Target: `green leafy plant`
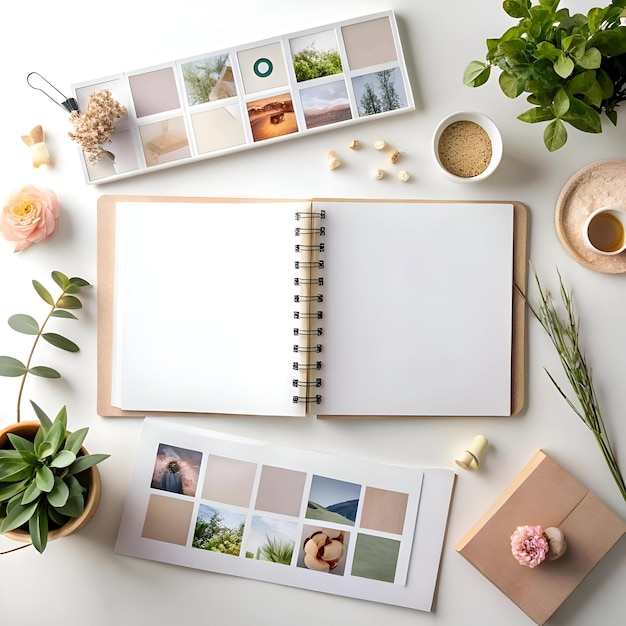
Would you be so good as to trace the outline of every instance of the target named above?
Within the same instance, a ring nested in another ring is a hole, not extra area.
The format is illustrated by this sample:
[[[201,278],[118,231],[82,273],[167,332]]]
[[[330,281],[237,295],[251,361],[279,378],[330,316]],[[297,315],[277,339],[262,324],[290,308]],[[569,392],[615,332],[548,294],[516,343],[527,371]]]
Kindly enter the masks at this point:
[[[83,442],[88,432],[88,428],[83,428],[68,434],[66,407],[62,407],[53,422],[35,403],[31,403],[41,423],[33,441],[12,433],[7,434],[13,448],[0,450],[0,515],[3,519],[0,525],[0,533],[4,533],[27,524],[33,545],[41,553],[45,550],[50,526],[61,527],[71,518],[79,517],[83,513],[85,504],[84,495],[85,489],[78,480],[77,475],[109,457],[105,454],[80,454]]]
[[[85,505],[85,488],[78,479],[79,474],[109,457],[104,454],[84,454],[81,448],[89,428],[84,428],[71,433],[67,432],[67,413],[65,405],[52,421],[36,403],[30,401],[40,424],[32,441],[14,433],[6,434],[11,447],[0,449],[0,533],[27,527],[33,544],[39,552],[43,552],[47,544],[49,529],[63,526],[69,519],[81,516]],[[50,275],[62,291],[56,300],[40,282],[33,280],[32,284],[37,293],[50,308],[41,325],[31,315],[17,314],[8,319],[9,327],[18,332],[35,338],[25,363],[13,357],[0,356],[0,376],[21,377],[17,400],[16,422],[21,422],[21,403],[27,374],[52,379],[62,377],[57,370],[43,365],[32,365],[35,349],[41,339],[56,347],[69,352],[78,352],[79,348],[74,342],[60,334],[45,330],[51,318],[78,319],[71,311],[82,308],[82,304],[77,296],[89,283],[80,277],[69,278],[61,272],[55,271]]]
[[[544,328],[557,352],[564,372],[578,403],[570,399],[547,369],[546,372],[550,379],[563,398],[592,433],[601,451],[614,480],[622,496],[626,502],[626,484],[622,474],[608,433],[606,429],[594,387],[591,369],[579,344],[579,322],[576,317],[571,293],[566,289],[559,272],[560,294],[564,310],[558,310],[549,291],[544,290],[533,267],[534,278],[539,292],[539,300],[537,306],[527,303],[531,312]]]
[[[532,107],[518,116],[521,121],[531,123],[548,122],[543,135],[545,145],[551,152],[561,148],[567,141],[566,124],[586,133],[602,133],[601,113],[605,115],[613,125],[617,125],[617,108],[626,98],[626,27],[620,20],[626,16],[626,0],[614,0],[604,8],[592,8],[586,15],[578,13],[571,15],[568,8],[559,8],[560,0],[505,0],[502,5],[505,13],[519,21],[499,38],[487,39],[486,62],[472,60],[465,70],[463,80],[466,86],[479,87],[489,80],[492,67],[500,68],[499,85],[505,96],[516,98],[525,92]]]
[[[80,293],[82,288],[90,284],[85,280],[77,277],[71,279],[60,272],[54,270],[51,275],[53,280],[62,290],[60,296],[55,300],[50,293],[40,282],[33,279],[32,283],[36,292],[51,308],[41,325],[32,316],[24,314],[15,314],[9,318],[8,323],[11,328],[18,332],[35,337],[32,347],[25,363],[15,358],[8,356],[0,356],[0,376],[22,378],[17,398],[16,421],[20,423],[21,417],[20,410],[22,396],[27,374],[48,378],[61,378],[60,373],[55,369],[45,366],[31,366],[35,349],[41,339],[56,347],[69,352],[78,352],[79,348],[74,342],[57,333],[49,332],[44,332],[48,322],[53,318],[78,319],[71,311],[82,308],[82,304],[76,294]]]

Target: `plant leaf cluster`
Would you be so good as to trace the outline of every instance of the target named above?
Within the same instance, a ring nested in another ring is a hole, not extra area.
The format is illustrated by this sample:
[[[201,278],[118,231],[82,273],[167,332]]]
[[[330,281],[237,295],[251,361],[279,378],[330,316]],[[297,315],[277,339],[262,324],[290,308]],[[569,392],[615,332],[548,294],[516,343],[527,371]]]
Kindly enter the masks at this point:
[[[33,401],[31,403],[41,423],[33,441],[12,433],[7,434],[13,448],[0,450],[0,519],[0,534],[27,525],[34,546],[41,553],[45,550],[50,527],[60,527],[70,519],[78,517],[84,512],[84,489],[76,476],[109,457],[105,454],[81,454],[81,448],[89,428],[83,428],[68,434],[66,406],[62,408],[53,421]]]
[[[568,8],[559,8],[560,0],[505,0],[502,5],[504,11],[518,22],[500,37],[487,39],[486,61],[471,61],[465,70],[463,80],[465,85],[475,87],[485,84],[490,79],[492,67],[500,68],[499,85],[503,93],[511,99],[525,93],[532,107],[517,117],[527,123],[548,122],[543,135],[545,145],[551,152],[561,148],[567,141],[566,123],[583,132],[602,133],[601,113],[605,115],[614,126],[617,122],[617,107],[626,97],[626,25],[622,25],[621,18],[626,16],[626,0],[614,0],[603,8],[591,8],[587,14],[571,14]]]
[[[65,274],[54,270],[51,274],[52,279],[62,290],[60,296],[55,300],[47,289],[39,282],[33,279],[32,283],[35,290],[40,297],[50,308],[49,313],[40,325],[32,316],[25,314],[14,314],[8,320],[9,326],[17,332],[27,335],[34,336],[34,342],[29,355],[25,363],[16,358],[8,356],[0,356],[0,376],[11,377],[22,377],[17,403],[17,421],[20,422],[20,413],[21,399],[27,374],[48,378],[61,378],[60,372],[50,367],[42,365],[31,365],[34,351],[40,339],[60,349],[70,352],[78,352],[79,348],[77,344],[64,336],[53,332],[45,332],[46,327],[51,318],[78,319],[71,311],[82,308],[82,304],[77,296],[82,288],[89,285],[87,281],[78,277],[68,278]]]

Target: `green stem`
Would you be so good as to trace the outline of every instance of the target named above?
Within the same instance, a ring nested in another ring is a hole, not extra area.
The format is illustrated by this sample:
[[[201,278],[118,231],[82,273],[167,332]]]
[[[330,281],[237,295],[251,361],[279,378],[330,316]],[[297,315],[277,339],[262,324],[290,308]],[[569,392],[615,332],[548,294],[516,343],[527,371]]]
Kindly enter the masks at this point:
[[[65,295],[65,289],[52,306],[44,321],[41,325],[37,334],[25,365],[26,366],[26,370],[23,375],[18,394],[17,401],[17,422],[21,422],[21,401],[26,379],[34,352],[39,340],[42,335],[45,328],[52,315],[57,308],[58,301]]]

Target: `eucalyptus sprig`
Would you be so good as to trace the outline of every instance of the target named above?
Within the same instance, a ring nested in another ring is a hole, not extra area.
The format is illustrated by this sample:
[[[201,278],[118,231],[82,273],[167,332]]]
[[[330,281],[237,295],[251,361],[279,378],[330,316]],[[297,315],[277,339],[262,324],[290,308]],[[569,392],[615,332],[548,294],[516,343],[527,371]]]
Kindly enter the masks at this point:
[[[16,421],[20,423],[20,413],[21,401],[27,374],[48,378],[61,378],[60,373],[55,369],[41,365],[31,366],[36,346],[41,338],[56,347],[69,352],[79,352],[79,346],[69,339],[57,333],[51,332],[44,332],[51,318],[78,319],[71,311],[82,308],[82,304],[77,296],[82,288],[89,285],[88,281],[77,277],[69,278],[64,274],[58,271],[51,272],[52,279],[63,290],[56,300],[52,296],[46,287],[36,280],[32,281],[33,286],[38,295],[51,307],[41,325],[32,316],[25,314],[14,314],[8,320],[9,326],[17,332],[35,337],[32,347],[25,363],[16,358],[8,356],[0,356],[0,376],[11,377],[22,377],[17,399]]]
[[[537,305],[532,305],[526,300],[530,310],[545,330],[557,352],[564,372],[576,398],[577,404],[566,394],[547,369],[545,370],[553,384],[575,413],[590,430],[599,446],[605,460],[622,496],[626,502],[626,485],[604,423],[593,382],[591,369],[579,344],[579,322],[576,316],[571,292],[566,290],[560,273],[558,273],[561,299],[564,306],[564,312],[558,312],[550,291],[543,289],[536,271],[533,267],[534,278],[539,292],[539,301]]]
[[[591,8],[587,14],[576,13],[572,15],[567,8],[559,8],[560,0],[504,0],[502,7],[509,16],[518,20],[517,24],[506,30],[502,37],[487,39],[486,62],[472,60],[465,70],[463,80],[466,86],[479,87],[489,80],[492,68],[500,68],[499,85],[504,94],[510,98],[516,98],[524,93],[528,94],[527,101],[534,106],[519,115],[518,119],[527,123],[549,122],[543,136],[545,145],[551,152],[561,148],[567,141],[566,123],[583,132],[602,133],[601,116],[603,112],[613,125],[617,125],[617,106],[626,99],[626,26],[621,21],[626,15],[626,0],[614,0],[602,8]]]

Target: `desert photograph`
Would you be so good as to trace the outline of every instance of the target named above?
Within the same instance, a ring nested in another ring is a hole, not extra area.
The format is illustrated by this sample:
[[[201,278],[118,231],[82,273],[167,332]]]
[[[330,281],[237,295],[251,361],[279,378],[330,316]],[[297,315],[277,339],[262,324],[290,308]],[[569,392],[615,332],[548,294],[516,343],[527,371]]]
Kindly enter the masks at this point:
[[[247,104],[247,110],[254,141],[260,141],[298,132],[298,125],[294,111],[291,93],[286,93],[253,101]]]

